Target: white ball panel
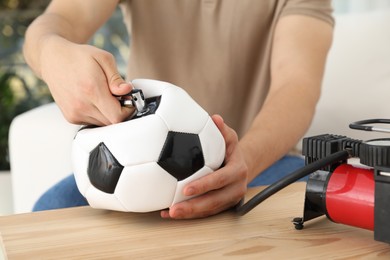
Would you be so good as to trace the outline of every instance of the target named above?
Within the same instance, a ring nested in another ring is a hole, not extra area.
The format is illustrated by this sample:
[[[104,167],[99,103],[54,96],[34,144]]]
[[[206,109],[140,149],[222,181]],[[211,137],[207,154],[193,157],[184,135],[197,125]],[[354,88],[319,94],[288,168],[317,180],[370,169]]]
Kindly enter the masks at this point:
[[[90,151],[96,147],[101,141],[101,137],[105,135],[105,131],[106,127],[96,127],[98,128],[93,128],[83,129],[78,132],[77,133],[73,141],[73,145],[77,144],[78,145],[83,149],[86,151]]]
[[[193,197],[195,196],[185,196],[183,193],[183,189],[185,186],[186,185],[192,181],[200,178],[209,174],[213,172],[213,170],[206,166],[204,166],[204,167],[195,173],[191,176],[177,183],[177,186],[173,201],[171,205],[173,205],[182,201],[187,200]]]
[[[123,170],[115,191],[115,194],[127,210],[133,212],[146,212],[159,210],[167,208],[171,205],[176,188],[177,180],[165,171],[156,163],[148,163],[140,165],[123,168]]]
[[[177,87],[172,84],[167,82],[160,81],[147,79],[136,79],[130,82],[134,85],[134,87],[142,90],[145,98],[155,97],[157,96],[161,96],[165,90],[172,87]]]
[[[126,211],[121,202],[117,199],[115,195],[113,194],[106,193],[99,190],[92,186],[87,190],[86,197],[86,198],[90,206],[94,208],[106,209],[110,210],[121,211]]]
[[[209,117],[208,113],[193,100],[185,91],[180,88],[174,87],[176,88],[170,88],[165,90],[160,103],[159,107],[156,112],[163,119],[167,125],[169,130],[175,131],[177,132],[192,133],[196,134],[199,133],[206,123]]]
[[[125,166],[144,163],[158,160],[160,153],[165,141],[168,131],[166,126],[159,116],[155,115],[149,115],[147,116],[112,125],[90,129],[81,130],[76,137],[75,142],[82,146],[85,150],[90,151],[94,149],[99,143],[97,140],[104,143],[121,165]]]
[[[209,166],[211,169],[215,170],[219,168],[223,162],[225,157],[225,151],[226,147],[224,139],[220,131],[215,124],[210,116],[209,119],[203,130],[200,132],[199,136],[202,147],[204,157],[205,161],[205,165]]]
[[[110,136],[107,135],[104,141],[106,145],[111,152],[122,165],[125,166],[141,164],[147,162],[153,162],[158,160],[160,154],[168,133],[166,126],[158,116],[154,115],[149,115],[134,120],[128,121],[131,125],[120,124],[112,126],[117,127],[116,131]]]
[[[91,185],[88,177],[87,168],[88,170],[89,153],[82,149],[78,144],[74,142],[72,146],[72,165],[76,182],[78,188],[81,194],[85,197],[85,194],[87,190]]]

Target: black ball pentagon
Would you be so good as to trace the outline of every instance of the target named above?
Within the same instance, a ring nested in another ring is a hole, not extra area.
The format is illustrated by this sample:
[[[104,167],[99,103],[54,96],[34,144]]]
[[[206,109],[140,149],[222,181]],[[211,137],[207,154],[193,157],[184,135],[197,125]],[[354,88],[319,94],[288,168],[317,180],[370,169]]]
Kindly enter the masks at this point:
[[[204,158],[199,136],[196,134],[184,133],[169,131],[163,148],[158,161],[158,164],[165,170],[179,181],[185,179],[193,174],[204,166]]]
[[[89,179],[92,185],[98,189],[109,194],[113,194],[115,190],[117,184],[122,171],[124,167],[119,163],[103,142],[102,142],[93,149],[90,153],[89,159],[88,170],[87,169]]]

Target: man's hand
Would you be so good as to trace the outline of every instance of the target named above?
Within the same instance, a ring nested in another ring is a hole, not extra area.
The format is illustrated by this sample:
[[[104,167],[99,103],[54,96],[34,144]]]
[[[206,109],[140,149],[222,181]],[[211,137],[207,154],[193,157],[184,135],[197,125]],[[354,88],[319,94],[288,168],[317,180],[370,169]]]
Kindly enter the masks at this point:
[[[130,92],[132,88],[131,84],[125,82],[117,71],[115,59],[110,53],[92,46],[72,43],[62,38],[53,36],[44,44],[48,51],[44,51],[40,61],[42,78],[47,83],[54,98],[68,121],[75,124],[107,125],[120,122],[130,115],[134,110],[126,107],[122,107],[118,101],[113,95],[124,95]]]
[[[118,0],[112,0],[102,1],[98,4],[92,0],[79,1],[75,0],[52,0],[43,14],[38,17],[31,23],[26,32],[23,50],[26,61],[36,74],[46,82],[55,100],[61,109],[66,119],[71,123],[80,124],[106,125],[122,121],[132,113],[131,109],[121,106],[113,95],[123,95],[129,93],[132,88],[130,84],[124,82],[117,70],[115,61],[112,55],[107,52],[91,46],[85,45],[101,25],[105,23],[116,9],[118,5]]]
[[[226,145],[225,165],[221,168],[214,172],[188,184],[183,190],[184,195],[189,196],[198,196],[189,200],[181,202],[172,206],[169,210],[165,210],[161,212],[161,217],[166,218],[180,219],[201,218],[216,214],[227,209],[232,207],[238,203],[245,194],[247,189],[247,167],[239,147],[238,138],[234,130],[227,126],[219,115],[214,115],[212,118],[224,137]]]

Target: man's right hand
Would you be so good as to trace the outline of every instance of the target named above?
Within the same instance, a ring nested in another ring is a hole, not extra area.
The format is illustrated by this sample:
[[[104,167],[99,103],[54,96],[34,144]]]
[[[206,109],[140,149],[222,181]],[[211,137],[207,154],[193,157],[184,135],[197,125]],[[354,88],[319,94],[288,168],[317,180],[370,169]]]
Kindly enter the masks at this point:
[[[125,82],[119,74],[116,67],[116,62],[110,53],[88,45],[84,45],[93,35],[109,18],[116,9],[119,1],[115,0],[105,0],[98,3],[94,0],[52,0],[44,13],[32,22],[28,28],[25,35],[24,49],[25,60],[38,76],[46,82],[55,100],[61,109],[66,119],[71,123],[80,124],[106,125],[123,121],[127,117],[133,112],[131,108],[123,107],[113,95],[124,95],[130,92],[132,88],[131,84]]]
[[[75,44],[57,36],[49,36],[42,50],[43,55],[40,56],[41,73],[42,79],[47,83],[54,98],[68,121],[75,124],[83,124],[106,125],[120,122],[129,116],[135,110],[130,108],[121,106],[117,99],[112,95],[124,95],[128,93],[132,90],[132,85],[124,81],[117,70],[115,61],[113,55],[105,51],[89,45]]]

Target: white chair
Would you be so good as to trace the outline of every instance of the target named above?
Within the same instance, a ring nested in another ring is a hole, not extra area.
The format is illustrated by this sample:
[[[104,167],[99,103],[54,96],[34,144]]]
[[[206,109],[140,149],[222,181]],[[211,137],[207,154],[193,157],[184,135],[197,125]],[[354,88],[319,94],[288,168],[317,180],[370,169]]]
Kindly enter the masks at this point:
[[[79,126],[68,123],[55,103],[51,103],[31,110],[16,117],[11,124],[9,138],[11,171],[11,175],[14,205],[14,212],[19,213],[30,212],[35,202],[45,190],[72,172],[71,165],[71,142]]]
[[[326,133],[341,134],[351,137],[365,140],[380,136],[380,134],[363,132],[348,129],[349,123],[358,120],[370,118],[390,118],[390,67],[390,10],[378,12],[372,12],[357,14],[340,15],[336,17],[336,22],[334,40],[327,62],[322,94],[313,123],[306,135],[309,136]],[[15,118],[10,128],[10,151],[14,204],[15,213],[31,211],[33,204],[42,193],[59,180],[71,173],[70,153],[71,149],[71,140],[79,127],[66,122],[57,106],[53,103],[32,110]]]

